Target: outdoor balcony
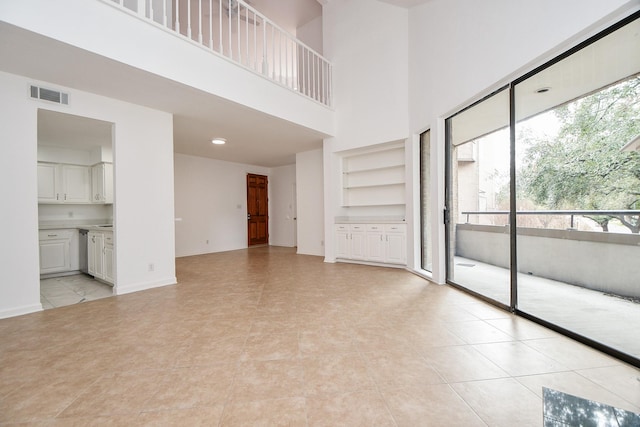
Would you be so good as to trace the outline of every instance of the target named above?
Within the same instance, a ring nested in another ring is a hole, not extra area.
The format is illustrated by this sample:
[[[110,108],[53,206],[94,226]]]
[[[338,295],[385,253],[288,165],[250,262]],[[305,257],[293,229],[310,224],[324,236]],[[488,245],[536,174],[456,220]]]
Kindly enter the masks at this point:
[[[550,223],[564,219],[566,229],[517,227],[518,258],[517,263],[517,308],[522,311],[633,356],[640,357],[640,296],[640,234],[592,231],[581,231],[571,227],[588,215],[624,215],[628,218],[639,218],[640,210],[626,211],[531,211],[518,212],[517,219],[536,216]],[[465,223],[457,223],[455,229],[455,255],[451,281],[508,306],[511,297],[510,254],[510,227],[506,225],[486,225],[490,222],[506,222],[508,211],[468,211],[462,213]]]

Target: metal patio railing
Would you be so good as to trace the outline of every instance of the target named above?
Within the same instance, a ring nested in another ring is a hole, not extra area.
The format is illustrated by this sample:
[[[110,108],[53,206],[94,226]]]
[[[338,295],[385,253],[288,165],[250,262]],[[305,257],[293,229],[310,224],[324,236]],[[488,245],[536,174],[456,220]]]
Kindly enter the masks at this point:
[[[577,216],[582,216],[586,217],[591,216],[609,216],[615,218],[628,216],[637,217],[640,221],[640,210],[524,210],[520,211],[516,211],[516,215],[553,215],[570,216],[570,227],[574,229],[574,218]],[[466,216],[466,223],[469,223],[470,215],[509,215],[510,211],[464,211],[460,213]]]

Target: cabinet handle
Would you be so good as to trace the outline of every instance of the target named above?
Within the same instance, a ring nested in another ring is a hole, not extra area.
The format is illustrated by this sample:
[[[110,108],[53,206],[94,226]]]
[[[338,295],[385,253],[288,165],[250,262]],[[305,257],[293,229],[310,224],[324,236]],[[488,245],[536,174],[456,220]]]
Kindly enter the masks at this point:
[[[59,200],[59,193],[56,193],[56,200]]]
[[[67,195],[65,192],[64,197],[65,202],[67,199]]]
[[[48,234],[48,237],[57,237],[57,234]]]
[[[380,240],[383,241],[383,237],[384,236],[380,235]]]

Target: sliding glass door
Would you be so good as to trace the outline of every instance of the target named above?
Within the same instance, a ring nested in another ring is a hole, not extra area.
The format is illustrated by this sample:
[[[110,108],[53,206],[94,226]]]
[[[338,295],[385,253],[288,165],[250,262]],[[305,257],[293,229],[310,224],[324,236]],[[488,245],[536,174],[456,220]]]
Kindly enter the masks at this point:
[[[640,12],[447,119],[446,124],[446,201],[447,281],[504,307],[550,326],[640,366],[640,259],[640,37]]]

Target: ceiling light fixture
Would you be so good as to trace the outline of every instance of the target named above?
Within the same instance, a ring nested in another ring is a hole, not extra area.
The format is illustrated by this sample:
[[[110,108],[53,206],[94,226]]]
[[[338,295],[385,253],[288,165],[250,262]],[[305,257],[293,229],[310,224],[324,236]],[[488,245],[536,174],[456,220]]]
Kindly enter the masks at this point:
[[[535,93],[541,94],[544,93],[549,92],[551,89],[551,87],[543,87],[536,90],[535,89]]]
[[[226,139],[224,138],[215,138],[211,140],[211,143],[217,145],[222,145],[226,143]]]

